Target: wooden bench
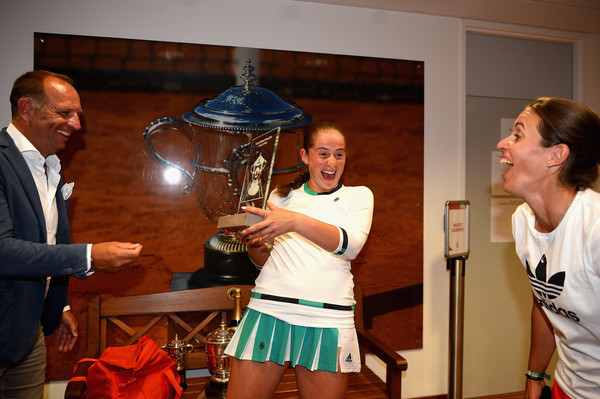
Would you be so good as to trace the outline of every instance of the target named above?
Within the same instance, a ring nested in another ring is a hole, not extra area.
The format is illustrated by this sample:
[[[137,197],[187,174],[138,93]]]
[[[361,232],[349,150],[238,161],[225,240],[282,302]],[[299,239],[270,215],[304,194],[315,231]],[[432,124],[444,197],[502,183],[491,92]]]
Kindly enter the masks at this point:
[[[234,303],[226,294],[232,286],[223,286],[161,293],[109,298],[104,300],[97,296],[89,301],[86,357],[97,358],[107,346],[130,345],[144,335],[151,335],[160,345],[172,339],[174,333],[178,333],[178,338],[193,345],[195,349],[186,359],[186,370],[206,368],[206,356],[202,342],[206,334],[214,329],[224,312],[231,312]],[[356,284],[355,291],[356,302],[355,316],[363,366],[361,373],[351,373],[347,398],[400,398],[402,373],[407,367],[406,360],[364,329],[361,288]],[[188,388],[182,397],[187,399],[207,397],[206,392],[210,377],[188,378]],[[298,394],[293,370],[288,370],[273,398],[298,398]],[[385,383],[365,365],[364,353],[371,353],[386,363],[386,379]],[[85,382],[68,382],[65,394],[66,399],[85,399]],[[242,290],[242,306],[246,307],[249,300],[252,286],[238,285]],[[86,375],[87,369],[91,363],[83,363],[74,375]]]

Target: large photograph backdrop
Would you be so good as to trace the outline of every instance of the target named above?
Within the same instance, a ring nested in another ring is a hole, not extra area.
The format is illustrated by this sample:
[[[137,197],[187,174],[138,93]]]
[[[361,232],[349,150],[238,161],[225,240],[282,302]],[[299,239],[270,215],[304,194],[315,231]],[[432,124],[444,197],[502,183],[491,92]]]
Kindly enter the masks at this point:
[[[238,83],[246,61],[250,57],[258,79],[254,84],[272,91],[283,99],[294,101],[316,120],[327,119],[336,122],[345,131],[349,153],[343,181],[347,185],[367,185],[375,195],[374,221],[368,242],[351,267],[356,280],[364,288],[366,325],[371,332],[396,350],[422,348],[423,186],[424,63],[417,61],[275,50],[35,33],[34,68],[64,73],[75,79],[84,111],[84,130],[72,136],[66,150],[60,153],[65,182],[76,182],[69,210],[73,242],[127,241],[143,243],[144,247],[140,261],[116,274],[97,273],[83,281],[72,279],[69,292],[72,308],[80,325],[80,339],[74,351],[61,356],[51,344],[48,351],[48,380],[61,380],[71,377],[73,364],[86,354],[87,303],[91,295],[118,296],[169,291],[174,273],[191,273],[203,266],[204,243],[217,232],[216,226],[202,214],[193,193],[183,196],[185,181],[175,182],[164,178],[164,166],[154,162],[146,152],[142,133],[152,121],[165,116],[179,118],[201,100],[218,95]],[[182,136],[174,135],[167,150],[184,160],[193,155],[190,143]],[[292,179],[293,175],[278,175],[273,184]]]

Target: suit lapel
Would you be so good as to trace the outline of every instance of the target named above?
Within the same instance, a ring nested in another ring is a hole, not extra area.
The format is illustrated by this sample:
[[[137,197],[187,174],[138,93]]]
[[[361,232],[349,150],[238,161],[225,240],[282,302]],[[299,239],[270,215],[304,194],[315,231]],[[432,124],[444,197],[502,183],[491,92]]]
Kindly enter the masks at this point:
[[[57,234],[56,238],[58,243],[70,244],[70,228],[68,220],[67,207],[67,201],[64,200],[62,192],[63,180],[61,173],[61,177],[57,187],[56,198],[57,207],[58,213],[58,219]]]
[[[30,170],[25,160],[12,139],[8,134],[4,128],[0,133],[0,149],[4,154],[4,155],[12,166],[14,171],[23,187],[27,197],[36,214],[43,233],[43,237],[46,237],[46,226],[42,207],[36,185]]]

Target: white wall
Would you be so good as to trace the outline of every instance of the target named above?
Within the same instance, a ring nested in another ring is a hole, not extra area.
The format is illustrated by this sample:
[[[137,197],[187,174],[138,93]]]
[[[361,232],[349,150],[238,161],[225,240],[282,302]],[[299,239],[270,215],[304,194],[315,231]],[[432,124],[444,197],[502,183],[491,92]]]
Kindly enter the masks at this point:
[[[425,145],[424,240],[424,292],[423,349],[403,352],[410,365],[403,381],[403,397],[409,398],[447,393],[448,371],[448,311],[449,279],[443,256],[443,210],[445,201],[461,199],[464,191],[464,37],[462,24],[459,19],[280,0],[95,0],[21,0],[1,4],[0,51],[4,57],[0,71],[0,96],[5,96],[4,106],[0,107],[0,124],[4,126],[10,121],[8,95],[14,79],[33,66],[33,32],[42,32],[128,38],[346,54],[417,60],[425,61]],[[482,359],[481,374],[493,372],[494,359]],[[595,37],[595,49],[585,49],[587,54],[598,58],[600,41]],[[599,71],[597,58],[594,62],[586,60],[586,68],[590,71]],[[599,93],[589,97],[600,106]],[[600,93],[598,77],[594,77],[595,91]],[[57,398],[62,396],[59,392],[49,395]],[[53,385],[51,392],[61,391]],[[464,378],[479,378],[475,375]]]

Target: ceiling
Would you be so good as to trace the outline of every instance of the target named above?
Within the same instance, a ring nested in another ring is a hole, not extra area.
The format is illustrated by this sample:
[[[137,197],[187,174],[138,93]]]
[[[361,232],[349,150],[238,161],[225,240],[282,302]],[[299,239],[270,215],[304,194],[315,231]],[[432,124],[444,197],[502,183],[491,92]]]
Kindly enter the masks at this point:
[[[600,34],[600,0],[297,0],[302,1],[335,5],[341,5],[392,11],[398,11],[494,22],[568,31]]]

